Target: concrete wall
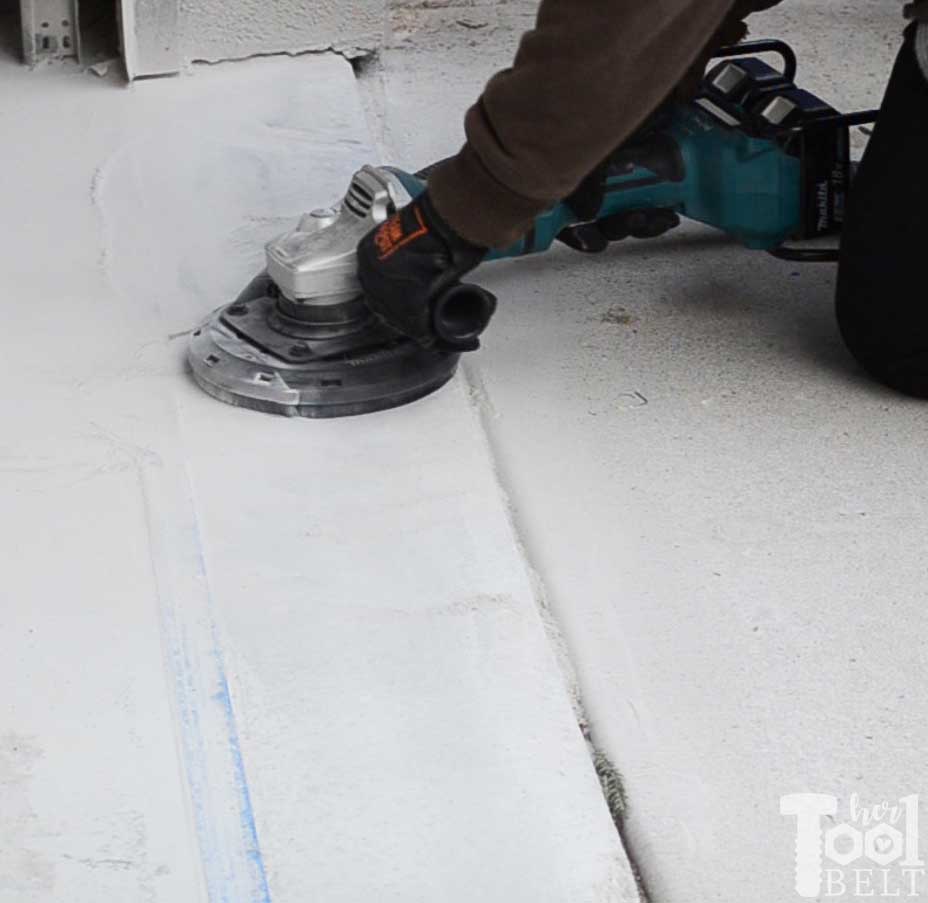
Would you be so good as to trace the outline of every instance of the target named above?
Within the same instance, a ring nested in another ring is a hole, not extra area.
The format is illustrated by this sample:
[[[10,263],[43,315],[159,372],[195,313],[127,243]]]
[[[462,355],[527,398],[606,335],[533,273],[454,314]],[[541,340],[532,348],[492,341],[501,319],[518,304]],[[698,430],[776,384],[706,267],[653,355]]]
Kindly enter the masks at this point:
[[[213,62],[269,54],[334,49],[350,55],[361,54],[379,47],[385,31],[386,0],[223,0],[121,0],[127,66],[131,77],[161,74],[178,70],[188,63],[199,61]]]
[[[233,0],[180,0],[180,20],[182,51],[185,59],[210,61],[283,51],[301,51],[331,47],[348,51],[372,49],[379,45],[384,32],[385,0]]]

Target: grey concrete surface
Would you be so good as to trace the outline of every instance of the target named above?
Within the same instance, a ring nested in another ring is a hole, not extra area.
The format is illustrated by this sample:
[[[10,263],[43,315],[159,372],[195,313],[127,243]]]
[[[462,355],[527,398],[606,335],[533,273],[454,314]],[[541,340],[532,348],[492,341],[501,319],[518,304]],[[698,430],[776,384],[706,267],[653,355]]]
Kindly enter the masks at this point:
[[[293,226],[303,211],[336,201],[354,171],[373,156],[350,64],[330,54],[259,60],[125,86],[114,72],[104,81],[72,64],[31,70],[0,60],[0,112],[9,133],[29,137],[0,145],[6,232],[0,255],[5,300],[0,379],[0,564],[0,903],[258,903],[388,901],[636,903],[636,884],[594,771],[502,497],[475,405],[462,378],[417,405],[368,417],[329,421],[288,420],[220,404],[198,390],[185,369],[186,336],[217,306],[231,299],[263,264],[263,242]]]
[[[795,820],[779,815],[780,795],[807,790],[837,797],[837,823],[848,822],[851,802],[876,804],[925,791],[925,531],[928,525],[923,478],[928,406],[896,396],[864,379],[841,345],[832,313],[833,267],[800,267],[740,249],[702,227],[690,226],[651,244],[624,244],[595,259],[558,249],[547,257],[487,267],[481,279],[501,297],[500,313],[469,372],[529,556],[568,639],[595,733],[623,773],[628,800],[625,834],[655,903],[745,900],[768,903],[797,899],[793,885]],[[426,10],[410,4],[395,7],[393,45],[365,75],[368,105],[387,158],[416,167],[454,151],[461,139],[461,114],[492,70],[506,64],[535,4],[521,1]],[[877,104],[901,37],[901,4],[884,0],[787,2],[753,21],[755,35],[786,37],[798,51],[802,83],[843,109]]]
[[[279,0],[271,4],[256,0],[167,0],[154,4],[146,0],[120,0],[127,67],[131,78],[175,72],[192,62],[212,62],[243,59],[254,56],[334,49],[349,56],[368,52],[380,46],[384,37],[385,0],[357,0],[348,4],[330,0]]]
[[[256,0],[185,0],[181,4],[181,43],[185,59],[212,61],[275,52],[296,52],[329,48],[349,51],[375,49],[382,39],[385,10],[383,0],[358,0],[348,3],[331,0],[313,0],[309,3],[298,0],[283,0],[270,4]]]

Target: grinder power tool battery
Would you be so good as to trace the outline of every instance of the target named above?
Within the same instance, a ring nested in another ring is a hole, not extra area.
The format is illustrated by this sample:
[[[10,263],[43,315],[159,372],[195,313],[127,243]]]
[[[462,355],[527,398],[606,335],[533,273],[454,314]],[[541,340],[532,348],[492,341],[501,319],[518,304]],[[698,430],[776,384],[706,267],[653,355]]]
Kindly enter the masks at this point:
[[[808,246],[809,240],[840,233],[846,199],[854,181],[849,128],[875,121],[875,110],[845,115],[796,84],[796,56],[788,45],[779,41],[756,41],[723,49],[706,75],[699,95],[691,102],[663,108],[595,174],[582,200],[568,199],[541,215],[523,240],[486,258],[491,260],[544,252],[559,240],[581,251],[596,252],[619,239],[657,237],[678,225],[683,216],[722,230],[746,246],[797,261],[837,261],[837,250]],[[267,267],[234,302],[216,311],[192,336],[188,357],[194,378],[207,393],[232,404],[288,416],[335,417],[388,409],[420,398],[445,384],[455,373],[459,354],[424,349],[381,324],[367,308],[357,277],[356,248],[361,238],[426,189],[428,170],[413,175],[397,168],[366,166],[354,176],[345,198],[335,207],[306,214],[295,229],[266,245]],[[435,330],[449,339],[470,340],[484,330],[495,303],[491,295],[475,285],[454,285],[432,304]],[[774,68],[763,57],[778,54],[783,65]]]

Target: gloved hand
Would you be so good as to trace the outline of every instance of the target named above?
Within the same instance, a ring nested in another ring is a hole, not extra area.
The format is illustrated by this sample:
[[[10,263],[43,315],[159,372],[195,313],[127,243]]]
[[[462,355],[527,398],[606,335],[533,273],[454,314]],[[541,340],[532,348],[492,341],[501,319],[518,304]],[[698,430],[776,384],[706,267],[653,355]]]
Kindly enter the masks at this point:
[[[427,191],[363,238],[358,247],[358,273],[368,306],[386,324],[424,347],[450,351],[470,351],[479,348],[479,337],[495,311],[496,301],[493,295],[476,286],[461,284],[460,278],[483,262],[488,249],[473,244],[456,234],[438,213]]]
[[[573,249],[586,253],[598,253],[606,249],[610,243],[620,241],[630,237],[640,239],[655,238],[680,225],[680,217],[674,210],[657,208],[627,211],[603,218],[597,218],[605,199],[607,179],[611,171],[621,171],[644,165],[667,181],[678,181],[685,176],[684,164],[675,143],[659,131],[645,127],[625,145],[616,151],[584,180],[566,201],[581,221],[564,229],[558,236],[559,240]]]

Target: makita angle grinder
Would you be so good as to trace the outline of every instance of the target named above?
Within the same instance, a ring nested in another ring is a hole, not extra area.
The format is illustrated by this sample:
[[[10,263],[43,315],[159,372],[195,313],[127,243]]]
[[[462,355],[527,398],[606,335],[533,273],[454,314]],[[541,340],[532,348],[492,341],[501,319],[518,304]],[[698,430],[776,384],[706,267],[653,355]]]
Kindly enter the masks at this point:
[[[796,84],[797,57],[787,43],[758,40],[722,50],[704,80],[701,92],[693,101],[662,109],[628,142],[613,154],[597,175],[594,207],[569,199],[540,216],[526,236],[512,247],[490,254],[488,261],[544,252],[559,240],[582,252],[600,252],[611,242],[628,237],[649,238],[666,233],[687,217],[723,231],[748,247],[794,261],[836,262],[836,248],[809,247],[809,241],[839,234],[854,171],[850,150],[850,127],[876,121],[875,110],[845,115]],[[354,176],[340,204],[306,214],[295,229],[266,245],[267,267],[234,302],[218,310],[193,334],[188,359],[197,383],[213,397],[240,406],[289,416],[338,417],[392,408],[416,400],[444,385],[456,371],[459,354],[424,349],[380,323],[367,308],[356,274],[356,247],[361,238],[426,189],[428,169],[414,175],[395,168],[366,166]],[[458,346],[482,333],[494,308],[494,298],[479,286],[455,285],[433,303],[435,331]],[[778,54],[781,65],[774,68],[763,55]]]

